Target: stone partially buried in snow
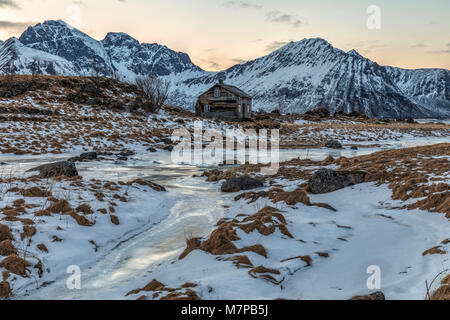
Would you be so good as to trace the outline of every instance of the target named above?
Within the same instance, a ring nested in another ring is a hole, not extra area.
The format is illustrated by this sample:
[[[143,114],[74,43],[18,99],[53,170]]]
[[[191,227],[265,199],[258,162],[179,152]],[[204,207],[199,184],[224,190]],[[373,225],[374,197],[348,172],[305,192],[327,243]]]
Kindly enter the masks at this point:
[[[325,146],[326,148],[337,149],[342,149],[342,144],[338,141],[334,140],[330,140],[326,142]]]
[[[313,176],[309,181],[310,191],[314,194],[320,194],[327,193],[342,189],[346,187],[364,182],[366,172],[341,172],[333,171],[326,169],[319,169]]]
[[[259,180],[255,179],[248,176],[241,176],[243,177],[232,178],[227,180],[222,184],[221,188],[222,192],[238,192],[238,191],[254,189],[263,187],[265,185]]]
[[[65,161],[61,161],[63,162],[58,162],[39,166],[29,170],[27,172],[39,171],[42,178],[48,178],[61,176],[72,177],[78,176],[78,172],[76,167],[73,162]]]
[[[97,152],[86,152],[88,153],[84,153],[77,157],[73,157],[67,160],[67,161],[74,162],[81,162],[85,161],[94,160],[98,158],[98,156]]]

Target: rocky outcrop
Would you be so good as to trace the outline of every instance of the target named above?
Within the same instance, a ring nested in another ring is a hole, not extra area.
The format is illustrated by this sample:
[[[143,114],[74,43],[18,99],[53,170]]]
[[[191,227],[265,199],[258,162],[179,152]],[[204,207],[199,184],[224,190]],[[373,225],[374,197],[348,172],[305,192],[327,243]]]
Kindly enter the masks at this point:
[[[325,146],[326,148],[337,149],[342,149],[342,145],[339,141],[335,140],[330,140],[326,142]]]
[[[314,194],[320,194],[332,192],[346,187],[364,182],[366,172],[343,172],[333,171],[326,169],[321,169],[317,171],[309,181],[309,185],[310,191]]]
[[[78,172],[76,167],[74,163],[69,161],[61,161],[63,162],[58,162],[44,165],[36,167],[27,171],[28,172],[39,171],[42,178],[48,178],[61,176],[72,177],[78,176]]]
[[[263,187],[265,185],[259,180],[255,179],[248,176],[241,176],[243,177],[232,178],[227,180],[222,184],[221,188],[222,192],[226,192],[229,193],[234,192],[238,192],[243,190],[247,190],[259,188]]]

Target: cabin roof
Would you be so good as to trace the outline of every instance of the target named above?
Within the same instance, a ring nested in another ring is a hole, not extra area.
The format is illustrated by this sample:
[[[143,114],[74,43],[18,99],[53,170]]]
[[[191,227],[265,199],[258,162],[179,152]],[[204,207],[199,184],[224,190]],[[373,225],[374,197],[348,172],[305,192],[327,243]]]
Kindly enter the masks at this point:
[[[219,86],[226,90],[231,92],[236,95],[242,97],[252,99],[252,97],[251,96],[235,86],[229,85],[222,83],[219,82],[212,87],[205,92],[207,92],[214,88],[214,87]]]

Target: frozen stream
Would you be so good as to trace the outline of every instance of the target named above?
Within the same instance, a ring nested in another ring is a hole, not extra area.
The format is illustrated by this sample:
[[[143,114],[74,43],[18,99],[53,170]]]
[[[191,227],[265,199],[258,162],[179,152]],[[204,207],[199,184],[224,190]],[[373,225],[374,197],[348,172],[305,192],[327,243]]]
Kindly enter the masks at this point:
[[[82,289],[73,291],[67,290],[65,277],[19,298],[30,299],[123,299],[127,288],[134,289],[133,284],[156,267],[177,257],[184,248],[186,236],[207,236],[220,218],[225,215],[226,205],[232,201],[234,195],[220,193],[218,184],[205,182],[204,179],[194,178],[193,175],[200,175],[205,168],[180,164],[173,164],[168,151],[159,153],[139,154],[125,162],[99,161],[76,164],[80,173],[85,179],[130,180],[137,177],[150,180],[166,187],[170,196],[175,200],[167,218],[157,225],[120,244],[89,268],[82,273]],[[318,160],[324,159],[330,154],[335,157],[344,156],[348,157],[371,153],[383,149],[399,148],[407,146],[433,144],[448,141],[444,138],[426,138],[422,139],[399,141],[384,145],[380,148],[361,148],[357,151],[353,150],[336,151],[327,149],[293,150],[280,150],[280,161],[297,157]],[[65,159],[71,155],[57,156],[0,156],[0,162],[8,163],[0,167],[2,172],[22,172],[41,163]]]

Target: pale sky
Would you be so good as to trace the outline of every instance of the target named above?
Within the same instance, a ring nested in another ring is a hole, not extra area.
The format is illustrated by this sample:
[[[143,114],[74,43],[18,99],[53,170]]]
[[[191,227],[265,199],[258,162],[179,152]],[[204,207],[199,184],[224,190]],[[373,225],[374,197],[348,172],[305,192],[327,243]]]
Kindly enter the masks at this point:
[[[450,69],[450,0],[444,0],[241,0],[0,0],[0,39],[5,40],[12,36],[18,37],[28,25],[49,20],[61,19],[101,41],[108,31],[119,31],[127,33],[142,42],[165,44],[171,49],[188,53],[194,63],[207,70],[222,70],[240,62],[264,56],[287,42],[316,37],[324,38],[334,46],[344,50],[356,49],[361,54],[380,64],[409,68],[436,67]],[[380,8],[380,29],[368,29],[367,20],[372,16],[366,12],[371,4]]]

